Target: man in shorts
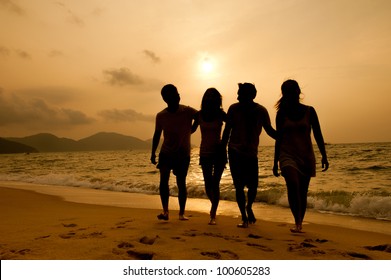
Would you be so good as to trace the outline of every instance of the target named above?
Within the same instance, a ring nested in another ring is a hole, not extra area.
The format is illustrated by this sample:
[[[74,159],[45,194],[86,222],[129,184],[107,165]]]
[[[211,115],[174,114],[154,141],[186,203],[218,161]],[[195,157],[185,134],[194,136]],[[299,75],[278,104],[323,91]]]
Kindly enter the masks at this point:
[[[161,93],[163,100],[167,103],[167,107],[156,115],[155,130],[153,138],[151,158],[151,163],[156,164],[160,171],[160,180],[159,189],[163,210],[163,212],[157,216],[159,220],[169,220],[169,181],[171,170],[175,176],[178,188],[179,216],[180,221],[189,219],[184,215],[187,197],[186,179],[190,161],[190,142],[191,134],[196,130],[195,117],[197,111],[193,108],[179,104],[180,100],[180,96],[175,86],[171,84],[167,84],[162,88]],[[158,164],[156,160],[156,152],[162,133],[164,139],[160,150]]]
[[[258,185],[258,154],[259,138],[263,127],[267,134],[273,138],[276,138],[276,131],[272,128],[269,115],[267,109],[261,105],[252,101],[256,96],[257,91],[254,85],[250,83],[239,84],[238,97],[239,102],[231,105],[227,113],[227,120],[222,139],[222,144],[226,147],[228,143],[228,152],[230,169],[236,191],[236,199],[242,218],[242,223],[237,227],[247,228],[249,223],[251,224],[256,222],[254,214],[252,210],[252,205],[256,197]],[[247,206],[246,203],[246,198],[244,190],[246,185],[248,189],[247,198]]]

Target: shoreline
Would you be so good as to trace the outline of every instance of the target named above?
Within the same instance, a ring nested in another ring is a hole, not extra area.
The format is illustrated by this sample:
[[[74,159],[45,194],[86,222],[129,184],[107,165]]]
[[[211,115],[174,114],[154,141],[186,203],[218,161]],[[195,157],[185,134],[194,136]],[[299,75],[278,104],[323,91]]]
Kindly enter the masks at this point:
[[[72,187],[58,187],[20,183],[0,182],[0,217],[2,221],[0,228],[0,259],[49,260],[149,260],[296,260],[391,260],[391,235],[387,234],[330,225],[308,221],[304,228],[306,232],[302,234],[293,234],[289,231],[290,223],[281,221],[268,221],[259,216],[256,224],[246,229],[237,228],[236,224],[241,221],[233,215],[218,215],[216,226],[207,225],[209,218],[205,210],[210,207],[207,200],[203,203],[189,198],[188,211],[189,221],[179,221],[176,200],[171,201],[170,221],[160,221],[155,217],[160,211],[160,197],[152,195],[123,193]],[[234,204],[222,205],[223,210]],[[238,210],[230,208],[231,214]],[[205,211],[195,211],[199,208]]]
[[[127,192],[120,192],[82,187],[78,187],[51,185],[9,181],[0,181],[0,187],[4,187],[27,190],[31,190],[39,193],[56,196],[60,197],[66,201],[79,203],[130,208],[156,209],[158,213],[161,209],[161,204],[159,195]],[[362,230],[391,235],[391,223],[390,221],[346,215],[341,215],[330,213],[320,213],[314,210],[308,209],[304,221],[304,226],[310,223],[316,223],[333,226],[342,227],[350,229]],[[274,222],[295,224],[289,208],[285,208],[256,202],[253,206],[253,210],[257,219]],[[209,214],[210,203],[207,199],[199,198],[188,198],[186,207],[186,211],[192,211]],[[221,200],[218,209],[218,216],[222,215],[231,217],[238,218],[240,214],[236,202],[231,201]],[[170,197],[170,210],[179,210],[176,197]]]

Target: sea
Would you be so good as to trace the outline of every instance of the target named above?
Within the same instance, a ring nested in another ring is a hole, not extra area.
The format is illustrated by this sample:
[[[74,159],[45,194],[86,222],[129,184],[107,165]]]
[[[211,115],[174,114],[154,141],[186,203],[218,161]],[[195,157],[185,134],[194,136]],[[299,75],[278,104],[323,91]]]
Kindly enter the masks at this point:
[[[150,150],[123,150],[119,151],[39,153],[23,154],[0,154],[0,181],[9,181],[51,185],[59,187],[68,186],[107,190],[117,192],[125,192],[151,194],[159,194],[159,171],[150,161]],[[318,164],[316,177],[311,179],[308,197],[308,208],[316,212],[330,214],[354,216],[387,221],[391,221],[391,143],[356,143],[352,144],[330,144],[326,145],[330,167],[327,172],[323,172],[320,163],[321,157],[314,145]],[[259,185],[257,197],[257,203],[288,208],[286,186],[283,177],[274,177],[272,171],[274,146],[259,146]],[[187,179],[188,197],[207,199],[205,193],[202,173],[199,163],[199,149],[195,146],[192,150],[191,163]],[[222,176],[220,187],[222,200],[235,201],[235,192],[228,164]],[[170,180],[170,191],[172,196],[177,196],[177,190],[173,174]]]

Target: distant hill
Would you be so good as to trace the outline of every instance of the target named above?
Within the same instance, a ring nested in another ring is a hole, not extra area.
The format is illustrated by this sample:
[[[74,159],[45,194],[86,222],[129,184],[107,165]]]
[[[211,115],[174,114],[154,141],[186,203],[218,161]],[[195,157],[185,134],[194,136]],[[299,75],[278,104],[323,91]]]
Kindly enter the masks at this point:
[[[123,135],[116,133],[101,132],[91,136],[77,141],[69,138],[59,138],[52,134],[45,133],[19,138],[7,138],[7,140],[15,142],[35,148],[38,152],[59,152],[82,151],[92,151],[115,150],[150,149],[150,143],[142,140],[135,137]]]
[[[150,147],[148,143],[135,137],[122,135],[121,134],[113,133],[101,132],[96,134],[78,141],[79,148],[85,151],[112,150],[123,150],[142,149],[146,149]]]
[[[40,134],[29,136],[22,138],[6,138],[9,140],[27,145],[36,148],[40,152],[56,152],[77,151],[78,147],[77,141],[71,139],[65,138],[58,138],[57,136],[47,133],[40,133]]]
[[[30,153],[37,152],[37,150],[35,148],[19,143],[12,141],[7,140],[2,138],[0,138],[0,154],[20,153]]]

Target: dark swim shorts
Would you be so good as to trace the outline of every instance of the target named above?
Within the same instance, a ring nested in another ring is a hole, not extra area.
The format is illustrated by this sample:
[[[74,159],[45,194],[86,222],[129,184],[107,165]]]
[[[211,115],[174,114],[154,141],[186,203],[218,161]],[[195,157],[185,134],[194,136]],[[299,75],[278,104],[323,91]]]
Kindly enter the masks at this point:
[[[243,188],[245,185],[249,188],[258,188],[258,157],[251,157],[243,155],[238,152],[233,150],[229,150],[229,162],[230,170],[235,187]]]
[[[161,169],[162,167],[167,168],[171,170],[173,170],[173,174],[177,176],[187,176],[188,171],[190,163],[190,156],[184,156],[186,157],[178,156],[173,156],[162,153],[160,153],[157,168]]]

